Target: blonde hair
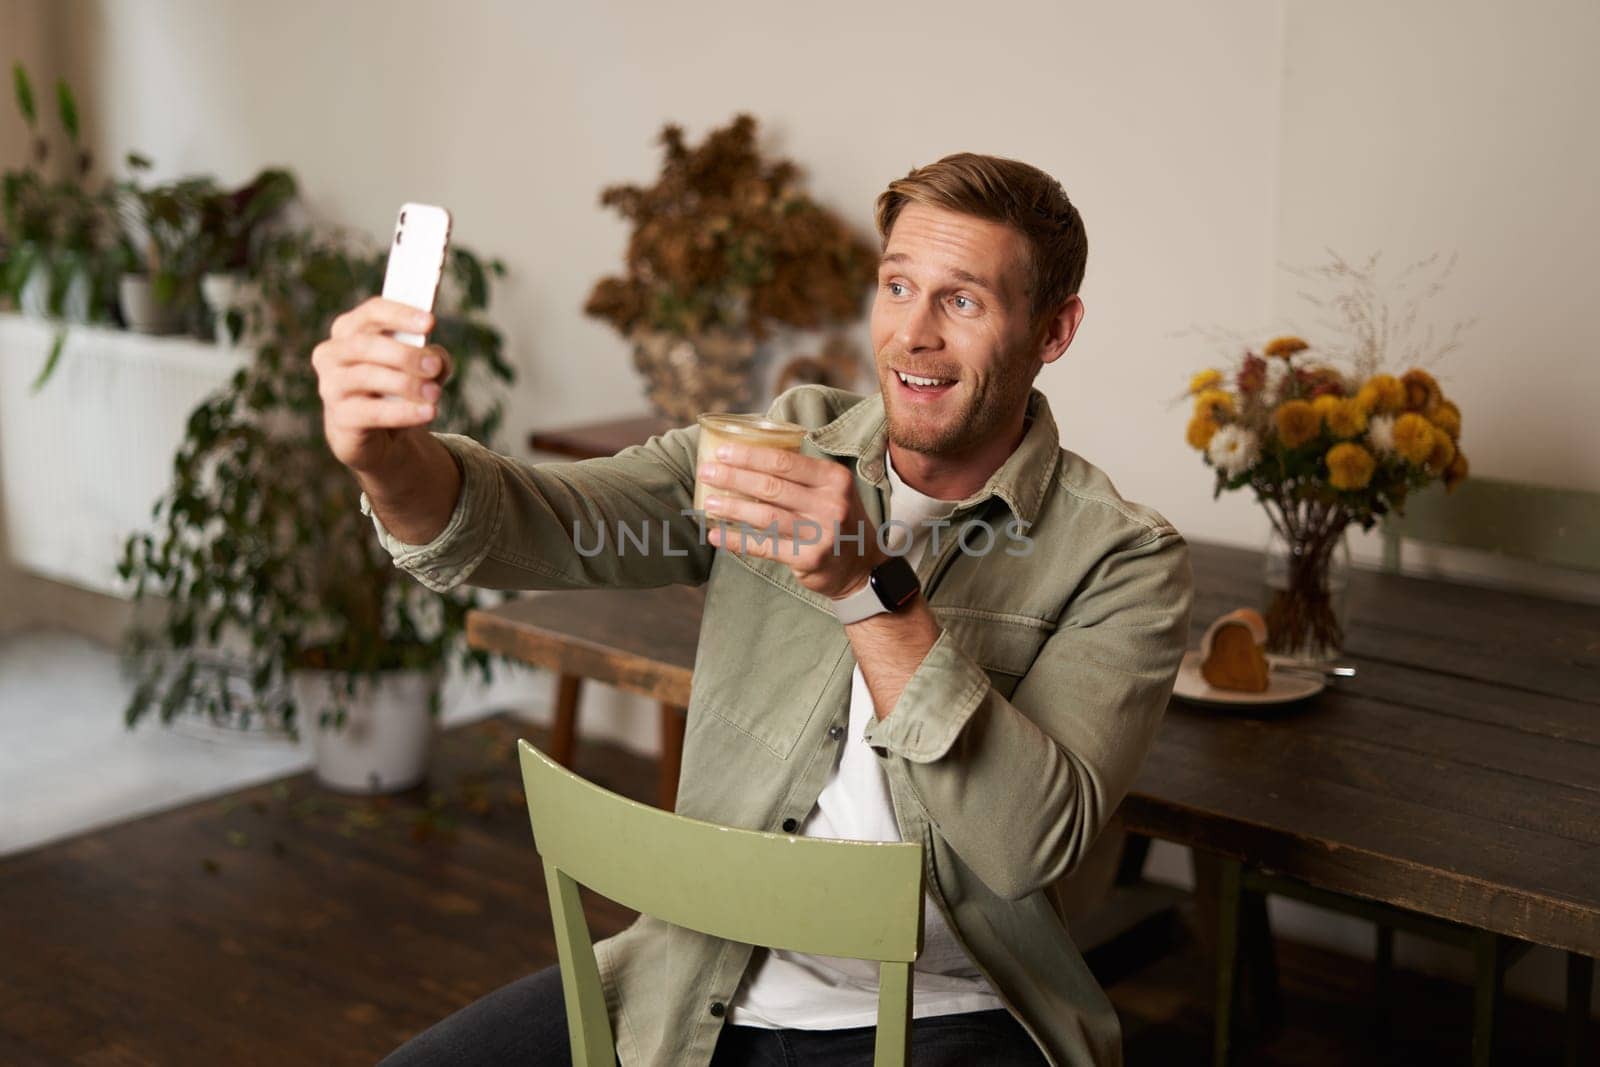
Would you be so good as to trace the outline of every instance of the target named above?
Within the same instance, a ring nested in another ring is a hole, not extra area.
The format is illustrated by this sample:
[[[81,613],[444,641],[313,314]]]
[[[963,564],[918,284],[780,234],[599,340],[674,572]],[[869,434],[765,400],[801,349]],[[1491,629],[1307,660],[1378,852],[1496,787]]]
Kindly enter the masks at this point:
[[[885,246],[899,213],[909,201],[939,207],[1007,225],[1024,237],[1028,253],[1027,266],[1031,317],[1038,319],[1054,310],[1079,291],[1086,268],[1087,242],[1082,219],[1059,182],[1044,172],[1020,161],[971,153],[957,153],[913,170],[905,177],[892,182],[876,201],[876,226]]]

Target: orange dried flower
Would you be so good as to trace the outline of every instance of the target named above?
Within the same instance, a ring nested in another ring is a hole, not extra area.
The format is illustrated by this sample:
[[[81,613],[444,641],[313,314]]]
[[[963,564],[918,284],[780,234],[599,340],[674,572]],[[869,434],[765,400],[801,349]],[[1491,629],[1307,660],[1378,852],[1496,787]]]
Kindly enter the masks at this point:
[[[1266,356],[1288,359],[1297,353],[1309,349],[1309,344],[1298,336],[1287,335],[1275,338],[1266,345],[1263,351]]]
[[[1444,472],[1443,481],[1447,493],[1453,491],[1456,486],[1468,476],[1469,470],[1469,464],[1464,453],[1458,450]]]
[[[1231,393],[1221,389],[1207,389],[1196,396],[1195,415],[1203,415],[1215,421],[1236,414],[1235,402]]]
[[[1329,483],[1333,488],[1344,491],[1355,491],[1365,488],[1370,482],[1376,467],[1375,457],[1363,447],[1350,441],[1332,446],[1325,458],[1329,473]]]
[[[1458,407],[1453,402],[1441,399],[1440,403],[1429,416],[1431,421],[1451,437],[1452,441],[1459,441],[1461,429],[1461,414]]]
[[[1454,459],[1457,451],[1454,443],[1450,436],[1442,428],[1434,426],[1434,443],[1425,465],[1432,471],[1438,474],[1443,474]]]
[[[1275,409],[1274,418],[1280,440],[1286,447],[1295,448],[1317,437],[1321,427],[1321,420],[1309,401],[1295,399],[1287,401]]]
[[[1205,451],[1220,426],[1215,420],[1204,414],[1196,414],[1191,418],[1186,431],[1186,442],[1195,449]]]
[[[1441,397],[1440,389],[1435,379],[1425,371],[1418,369],[1413,369],[1403,374],[1400,380],[1405,390],[1405,407],[1407,411],[1424,412],[1437,407]]]
[[[1364,433],[1367,427],[1367,413],[1358,400],[1354,398],[1339,398],[1319,397],[1318,402],[1328,399],[1332,399],[1331,411],[1323,416],[1324,423],[1333,436],[1341,438],[1354,438]]]
[[[1435,427],[1423,416],[1413,411],[1399,416],[1395,422],[1393,435],[1395,450],[1411,464],[1420,466],[1426,463],[1435,448]]]
[[[1375,376],[1362,386],[1358,393],[1357,397],[1369,415],[1400,412],[1405,406],[1406,391],[1400,380],[1391,375],[1381,374]]]

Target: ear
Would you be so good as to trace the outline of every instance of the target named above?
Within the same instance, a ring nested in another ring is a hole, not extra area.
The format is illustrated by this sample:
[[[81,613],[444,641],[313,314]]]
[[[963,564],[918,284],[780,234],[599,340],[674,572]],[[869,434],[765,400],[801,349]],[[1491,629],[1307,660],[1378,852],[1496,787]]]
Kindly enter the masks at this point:
[[[1080,297],[1074,294],[1059,306],[1055,312],[1042,323],[1040,336],[1036,349],[1036,353],[1042,364],[1052,363],[1063,355],[1070,345],[1085,314],[1085,307]]]

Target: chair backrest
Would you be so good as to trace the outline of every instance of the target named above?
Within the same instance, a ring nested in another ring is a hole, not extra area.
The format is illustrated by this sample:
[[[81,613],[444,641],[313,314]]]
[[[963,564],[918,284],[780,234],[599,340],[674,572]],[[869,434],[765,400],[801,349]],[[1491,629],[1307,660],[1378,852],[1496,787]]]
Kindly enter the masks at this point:
[[[577,890],[580,884],[629,908],[677,925],[729,940],[802,952],[880,962],[876,1064],[903,1064],[908,1054],[911,1005],[911,965],[921,949],[923,886],[920,844],[838,841],[734,829],[683,817],[618,796],[568,771],[524,740],[518,746],[534,840],[543,862],[557,940],[574,1064],[609,1067],[615,1063],[614,1043],[590,937]]]
[[[1413,494],[1407,499],[1404,516],[1390,515],[1384,522],[1383,568],[1391,573],[1399,570],[1401,540],[1406,539],[1482,550],[1537,563],[1600,572],[1600,493],[1547,487],[1470,476],[1451,493],[1429,490]]]

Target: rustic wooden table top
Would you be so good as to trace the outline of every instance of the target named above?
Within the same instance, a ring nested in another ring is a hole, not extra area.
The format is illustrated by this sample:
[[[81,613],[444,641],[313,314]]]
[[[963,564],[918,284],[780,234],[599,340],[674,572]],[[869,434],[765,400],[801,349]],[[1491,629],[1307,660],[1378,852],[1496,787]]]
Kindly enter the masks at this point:
[[[1359,673],[1303,703],[1237,714],[1173,701],[1158,740],[1122,809],[1130,829],[1254,862],[1326,889],[1375,899],[1541,944],[1600,957],[1600,607],[1450,583],[1357,571],[1351,577],[1351,618],[1345,658]],[[468,626],[472,644],[546,667],[611,683],[660,700],[686,705],[703,600],[696,589],[541,594],[473,615]],[[1250,551],[1196,543],[1192,547],[1197,590],[1191,648],[1211,620],[1236,606],[1260,604],[1260,556]]]
[[[532,451],[549,453],[576,460],[610,456],[633,444],[640,443],[675,426],[673,421],[658,415],[644,415],[577,425],[564,428],[531,431],[527,445]]]

